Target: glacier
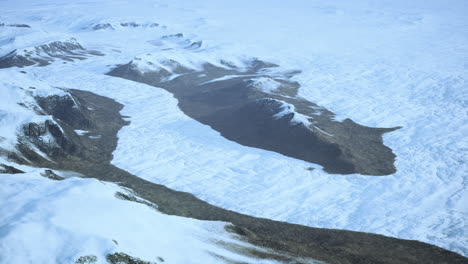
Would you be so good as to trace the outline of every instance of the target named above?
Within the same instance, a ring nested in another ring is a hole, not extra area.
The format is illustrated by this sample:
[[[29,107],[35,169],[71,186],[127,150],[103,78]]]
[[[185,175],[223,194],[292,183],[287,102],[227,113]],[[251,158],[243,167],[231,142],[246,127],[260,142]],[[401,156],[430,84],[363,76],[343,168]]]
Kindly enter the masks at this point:
[[[86,48],[99,51],[106,56],[93,56],[71,62],[56,60],[46,67],[24,67],[25,75],[6,68],[2,73],[1,108],[2,138],[1,147],[12,148],[15,127],[32,118],[19,107],[9,105],[10,98],[18,96],[11,86],[37,86],[38,81],[46,84],[37,91],[50,91],[49,83],[62,88],[79,88],[112,98],[124,105],[122,113],[131,123],[118,132],[119,141],[112,164],[150,181],[193,194],[197,197],[214,205],[246,214],[315,227],[344,229],[367,232],[430,243],[468,256],[468,168],[467,164],[468,134],[467,99],[468,57],[468,22],[464,17],[468,10],[463,0],[439,1],[336,1],[332,2],[296,0],[290,1],[248,1],[222,2],[211,0],[140,1],[136,4],[123,1],[82,2],[7,0],[0,2],[0,22],[26,24],[31,27],[0,27],[0,56],[19,50],[73,37]],[[224,138],[216,131],[188,117],[178,108],[176,99],[167,91],[143,84],[104,75],[115,66],[139,58],[156,64],[141,66],[142,71],[154,69],[159,58],[182,61],[191,68],[199,67],[200,58],[219,65],[219,57],[239,67],[252,56],[281,65],[284,70],[292,69],[302,71],[292,78],[301,84],[299,95],[336,113],[339,120],[350,118],[366,126],[402,128],[384,136],[384,143],[395,151],[397,173],[388,176],[330,175],[319,166],[272,152],[240,145]],[[86,185],[94,195],[104,191],[96,181],[75,179],[68,184]],[[12,176],[1,180],[9,185],[28,185],[29,176],[24,176],[16,183]],[[188,50],[186,39],[202,42],[200,47]],[[38,181],[44,188],[43,193],[56,192],[46,186],[55,184]],[[12,190],[3,187],[1,194],[10,199]],[[191,223],[189,228],[197,228],[197,232],[208,232],[196,223]],[[184,39],[160,38],[183,33]],[[155,59],[150,56],[158,51],[162,54]],[[20,210],[22,201],[10,210]],[[122,26],[131,22],[142,26]],[[134,206],[130,210],[141,210],[147,210]],[[106,250],[113,245],[107,240]],[[29,200],[31,194],[22,193]]]

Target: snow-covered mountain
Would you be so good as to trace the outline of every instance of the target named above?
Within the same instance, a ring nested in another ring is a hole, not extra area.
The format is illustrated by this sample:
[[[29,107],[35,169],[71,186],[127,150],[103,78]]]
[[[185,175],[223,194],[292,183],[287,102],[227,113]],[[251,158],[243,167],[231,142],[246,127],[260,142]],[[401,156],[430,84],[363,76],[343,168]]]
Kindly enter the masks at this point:
[[[464,18],[468,10],[464,1],[345,1],[237,1],[233,2],[166,0],[113,1],[3,0],[0,9],[0,263],[221,263],[378,263],[467,263],[468,247],[467,136],[468,132],[467,101],[468,22]]]

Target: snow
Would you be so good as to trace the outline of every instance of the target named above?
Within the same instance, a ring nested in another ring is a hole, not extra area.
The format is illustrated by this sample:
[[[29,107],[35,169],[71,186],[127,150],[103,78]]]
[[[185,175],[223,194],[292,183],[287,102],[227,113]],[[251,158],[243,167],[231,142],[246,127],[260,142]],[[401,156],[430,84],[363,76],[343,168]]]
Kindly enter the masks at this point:
[[[277,100],[276,101],[282,102],[282,111],[274,115],[273,117],[279,119],[285,116],[286,115],[292,114],[293,116],[290,122],[294,124],[302,124],[306,127],[308,128],[311,126],[311,122],[309,121],[310,117],[307,116],[294,111],[296,110],[295,109],[294,105],[284,102]]]
[[[44,32],[37,32],[33,29],[15,28],[4,32],[2,35],[4,34],[9,37],[4,37],[0,43],[4,44],[0,48],[0,56],[5,55],[14,50],[17,50],[18,55],[23,55],[27,52],[32,52],[35,50],[34,47],[50,43],[56,41],[70,41],[71,38],[70,35],[59,33],[50,33],[44,34]]]
[[[267,77],[260,77],[252,80],[252,85],[261,91],[268,93],[274,93],[277,89],[281,87],[281,83],[271,78]]]
[[[35,146],[31,144],[29,144],[29,148],[34,152],[43,158],[49,161],[53,162],[47,155]]]
[[[136,56],[131,62],[131,66],[135,69],[137,69],[141,72],[155,71],[158,72],[162,70],[165,70],[173,74],[177,67],[177,66],[181,66],[190,70],[199,71],[203,71],[203,65],[207,63],[221,67],[228,68],[220,62],[222,58],[225,61],[229,61],[230,64],[237,65],[240,67],[245,67],[246,61],[239,60],[235,62],[231,62],[229,56],[216,53],[198,52],[194,52],[180,47],[167,49],[164,45],[160,50],[161,52],[148,53]],[[153,46],[152,51],[157,50]]]
[[[468,133],[467,100],[468,22],[465,18],[468,8],[464,0],[436,1],[370,1],[324,1],[314,0],[266,1],[164,0],[82,2],[8,0],[1,3],[2,20],[30,24],[32,29],[10,29],[0,32],[1,53],[21,46],[10,38],[30,38],[32,43],[36,39],[72,35],[85,47],[101,51],[107,55],[63,65],[50,65],[44,68],[26,68],[39,77],[30,77],[33,83],[39,78],[55,86],[83,89],[114,98],[124,105],[122,114],[130,117],[131,124],[120,130],[118,146],[114,154],[114,164],[141,177],[177,190],[187,191],[210,203],[243,213],[317,227],[335,228],[369,232],[428,242],[468,256],[468,194],[467,187]],[[143,54],[149,54],[145,62],[173,59],[191,68],[199,67],[201,62],[220,63],[220,58],[240,67],[252,56],[278,64],[285,70],[299,69],[303,72],[293,78],[301,84],[298,94],[335,112],[338,119],[350,118],[363,125],[382,127],[404,127],[385,136],[384,141],[396,154],[397,173],[384,177],[372,177],[357,175],[330,175],[322,171],[319,166],[296,160],[271,152],[241,146],[225,139],[211,129],[185,116],[177,107],[177,101],[168,93],[160,89],[103,75],[112,65],[126,63]],[[14,127],[28,119],[26,112],[6,98],[22,97],[12,85],[27,87],[20,83],[30,80],[17,74],[20,79],[8,78],[8,85],[2,84],[0,110],[9,112],[1,125],[2,136],[14,141]],[[132,21],[157,22],[161,27],[91,31],[90,25],[103,21],[128,22]],[[184,32],[184,38],[204,41],[201,50],[187,50],[179,42],[162,41],[161,36]],[[13,74],[14,68],[0,71],[6,76]]]
[[[99,263],[107,263],[105,259],[106,255],[115,252],[122,252],[146,260],[157,261],[158,256],[168,263],[218,263],[219,261],[215,254],[240,262],[256,262],[253,259],[239,255],[224,247],[222,243],[250,247],[239,240],[223,229],[226,223],[203,221],[163,214],[146,205],[116,198],[115,192],[127,192],[113,184],[101,182],[94,179],[71,178],[61,181],[55,181],[39,176],[40,170],[36,169],[25,174],[17,175],[3,175],[0,179],[0,259],[0,263],[73,263],[81,256],[95,255]],[[258,263],[276,263],[273,261],[258,261]]]
[[[225,76],[213,79],[209,81],[201,83],[200,85],[222,81],[238,78],[253,77],[258,76],[256,75],[225,75]]]
[[[77,135],[82,136],[87,135],[85,134],[89,133],[89,131],[81,130],[74,130]]]

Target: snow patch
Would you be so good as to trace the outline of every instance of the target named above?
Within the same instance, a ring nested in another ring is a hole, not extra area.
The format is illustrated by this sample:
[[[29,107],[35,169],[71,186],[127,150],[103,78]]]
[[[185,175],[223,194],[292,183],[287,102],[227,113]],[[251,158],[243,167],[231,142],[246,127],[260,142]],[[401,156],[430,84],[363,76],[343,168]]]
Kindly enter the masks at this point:
[[[271,78],[267,77],[258,77],[260,78],[251,79],[252,83],[251,85],[256,88],[263,92],[268,93],[273,93],[277,91],[277,89],[281,87],[281,83]]]
[[[295,111],[295,106],[291,104],[287,103],[283,101],[272,99],[279,102],[282,104],[281,109],[282,107],[282,111],[274,115],[275,118],[279,119],[287,115],[288,115],[292,114],[293,116],[290,122],[293,124],[302,124],[307,128],[311,127],[311,122],[309,121],[310,117],[307,116],[299,113]]]
[[[77,135],[82,136],[83,136],[87,134],[91,132],[88,131],[82,130],[74,130]]]

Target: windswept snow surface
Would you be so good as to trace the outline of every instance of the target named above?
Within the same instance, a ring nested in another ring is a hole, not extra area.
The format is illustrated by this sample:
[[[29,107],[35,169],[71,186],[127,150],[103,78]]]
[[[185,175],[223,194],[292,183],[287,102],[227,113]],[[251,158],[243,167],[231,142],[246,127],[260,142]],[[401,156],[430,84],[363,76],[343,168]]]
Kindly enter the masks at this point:
[[[93,179],[68,178],[62,181],[54,181],[40,176],[40,169],[29,169],[29,173],[18,175],[2,175],[0,182],[0,263],[74,263],[80,256],[96,256],[99,263],[108,263],[105,256],[118,251],[138,258],[156,263],[220,263],[219,255],[240,262],[277,263],[273,261],[259,261],[234,253],[227,248],[226,244],[233,243],[242,247],[247,245],[237,240],[223,228],[227,223],[203,221],[163,214],[144,204],[119,199],[115,196],[116,192],[129,193],[114,184],[106,183]]]
[[[116,99],[125,106],[121,114],[130,116],[131,124],[119,131],[119,144],[114,154],[114,164],[139,176],[175,189],[190,192],[210,203],[248,214],[312,226],[363,231],[423,241],[468,255],[468,181],[467,150],[468,120],[467,116],[468,36],[467,3],[463,0],[439,1],[373,1],[369,0],[345,1],[294,0],[290,1],[217,1],[213,0],[135,1],[66,2],[55,0],[41,1],[11,0],[0,3],[0,20],[27,23],[32,28],[0,30],[0,40],[9,50],[15,45],[10,39],[53,34],[71,34],[86,48],[102,51],[106,55],[64,65],[56,62],[44,68],[27,68],[28,74],[32,73],[57,86],[89,90]],[[177,107],[177,101],[168,93],[160,89],[103,75],[111,65],[127,63],[137,56],[150,53],[179,58],[188,51],[173,44],[167,54],[163,46],[153,45],[159,36],[180,33],[191,39],[203,39],[203,46],[192,55],[209,60],[225,58],[240,62],[247,57],[256,57],[279,64],[285,69],[297,69],[303,72],[295,78],[302,86],[299,90],[300,95],[337,113],[339,118],[350,118],[364,125],[383,127],[404,127],[385,136],[385,144],[391,147],[397,155],[397,174],[383,177],[328,175],[317,166],[270,152],[241,146],[225,139],[211,129],[185,116]],[[156,22],[167,27],[92,31],[89,25],[111,20]]]

